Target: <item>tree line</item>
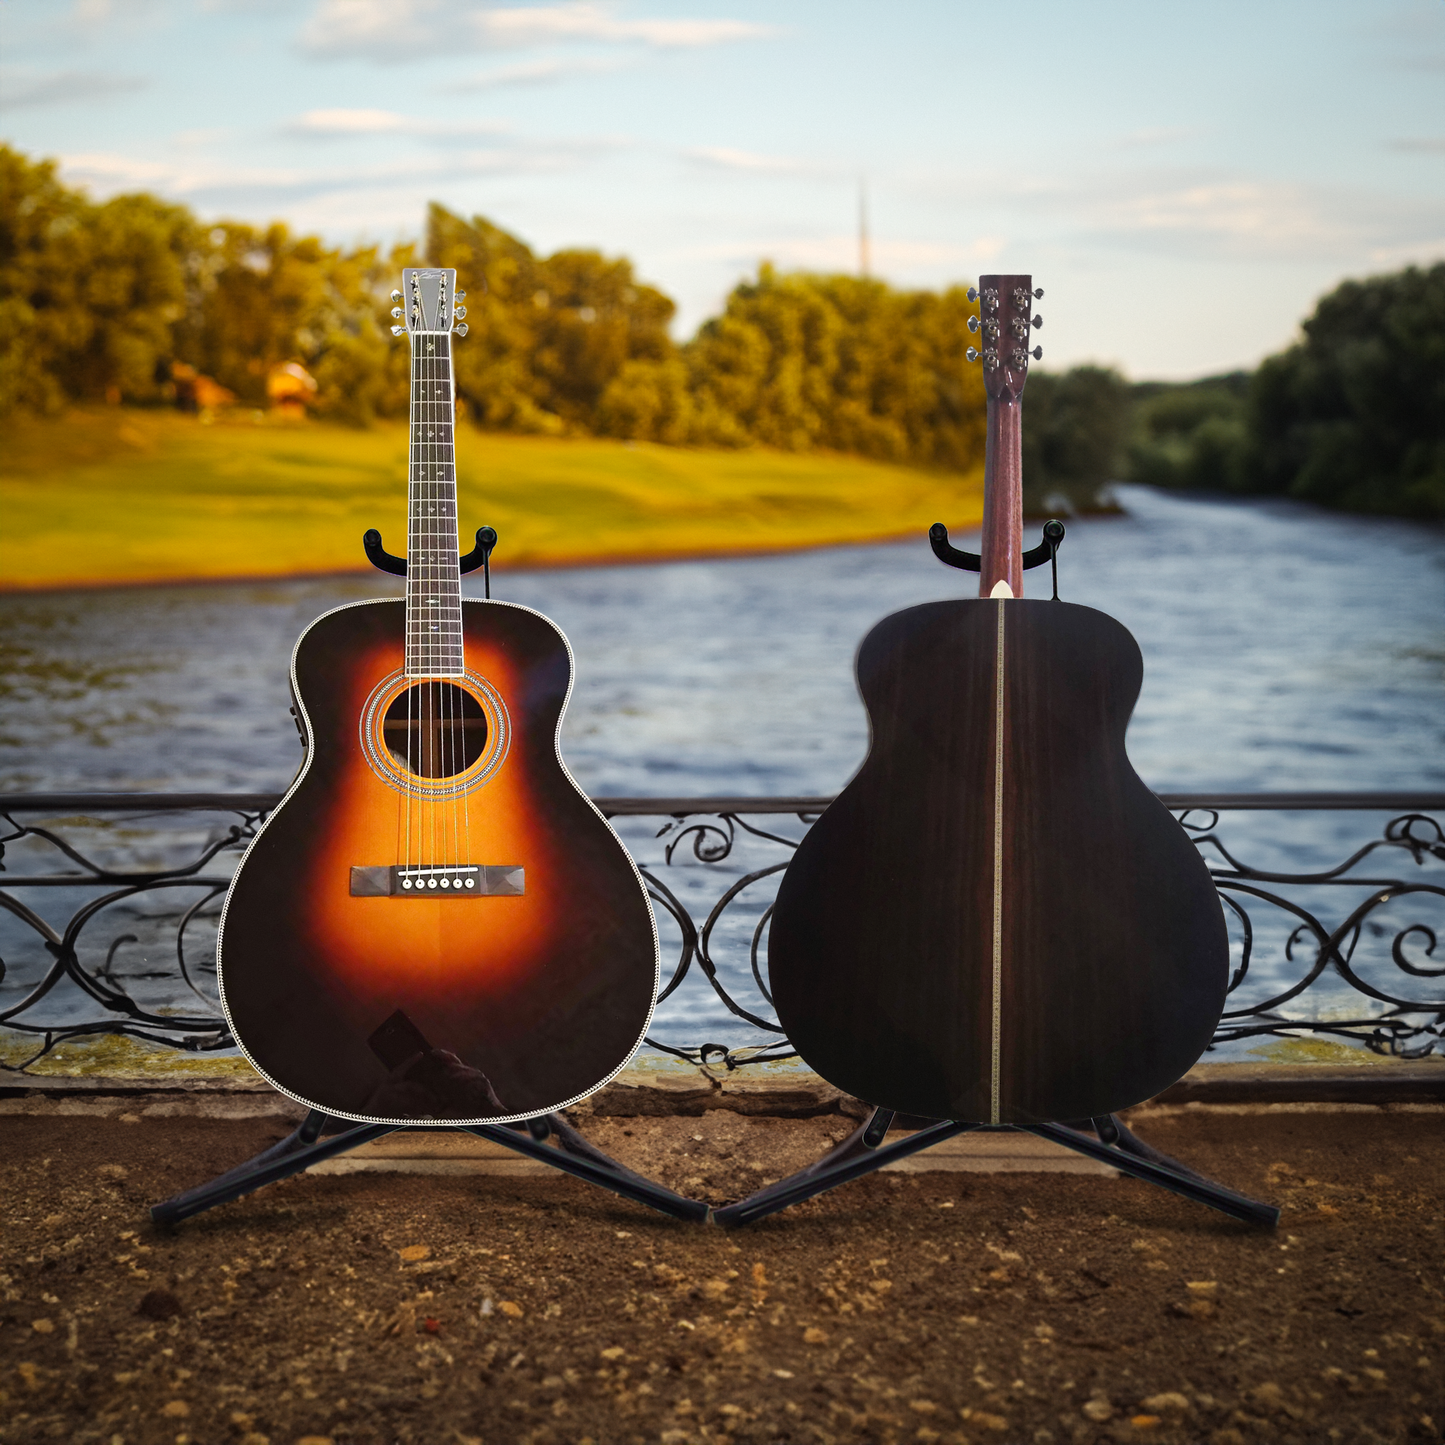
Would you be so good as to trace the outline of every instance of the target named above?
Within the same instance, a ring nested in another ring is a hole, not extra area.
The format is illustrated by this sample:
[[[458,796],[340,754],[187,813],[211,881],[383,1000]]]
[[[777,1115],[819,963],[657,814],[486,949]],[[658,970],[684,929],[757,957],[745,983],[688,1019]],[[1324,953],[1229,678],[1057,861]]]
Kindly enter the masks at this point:
[[[468,220],[431,205],[421,246],[337,248],[278,224],[204,223],[185,207],[138,193],[99,203],[60,183],[53,165],[0,145],[0,414],[18,407],[50,413],[88,399],[156,405],[174,395],[177,376],[202,372],[249,405],[265,404],[267,375],[285,361],[300,362],[317,380],[314,409],[354,425],[408,409],[408,347],[390,337],[387,296],[405,264],[455,266],[468,296],[470,336],[456,350],[457,395],[480,426],[541,435],[597,435],[674,444],[830,449],[916,465],[964,471],[983,458],[984,402],[981,369],[966,362],[972,306],[962,287],[910,292],[859,276],[780,273],[765,262],[685,344],[671,338],[674,302],[636,277],[629,260],[578,247],[544,256],[482,216]],[[1351,510],[1445,516],[1445,265],[1346,283],[1320,301],[1297,343],[1255,370],[1187,385],[1129,384],[1114,370],[1088,366],[1030,376],[1024,410],[1026,502],[1031,512],[1090,509],[1113,478],[1165,486],[1290,495]]]
[[[1294,497],[1351,511],[1437,518],[1445,515],[1445,263],[1345,282],[1320,300],[1295,345],[1266,359],[1253,373],[1238,372],[1183,386],[1135,388],[1134,418],[1124,464],[1130,478],[1155,485]]]
[[[54,166],[0,146],[0,409],[58,410],[69,402],[104,399],[151,405],[172,396],[176,365],[195,368],[248,404],[263,404],[267,376],[275,365],[298,360],[319,382],[314,405],[321,414],[359,424],[408,409],[408,349],[389,334],[388,294],[407,264],[455,266],[468,297],[470,335],[455,351],[458,396],[482,426],[543,435],[589,434],[680,444],[834,449],[895,461],[963,470],[983,454],[983,393],[977,370],[965,364],[970,307],[963,289],[902,292],[874,279],[779,273],[767,265],[730,295],[722,313],[681,346],[669,334],[675,303],[636,277],[629,260],[569,248],[544,257],[484,217],[468,221],[433,204],[422,247],[338,249],[285,227],[202,222],[186,208],[140,193],[97,203],[59,183]]]

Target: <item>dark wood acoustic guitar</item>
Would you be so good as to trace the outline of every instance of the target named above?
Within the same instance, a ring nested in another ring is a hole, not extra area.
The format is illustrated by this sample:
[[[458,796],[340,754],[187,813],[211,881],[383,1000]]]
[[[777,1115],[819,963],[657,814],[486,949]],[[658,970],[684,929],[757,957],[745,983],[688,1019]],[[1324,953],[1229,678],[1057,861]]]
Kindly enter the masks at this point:
[[[1021,414],[1034,295],[1029,275],[981,277],[982,356],[988,402],[985,515],[978,600],[934,602],[886,617],[865,637],[857,656],[857,681],[871,721],[871,748],[860,770],[805,837],[783,878],[770,927],[770,984],[780,1022],[806,1062],[835,1085],[879,1106],[922,1116],[997,1124],[1069,1121],[1106,1115],[1157,1094],[1201,1056],[1223,1011],[1229,949],[1222,910],[1205,865],[1182,828],[1133,771],[1125,752],[1125,729],[1143,679],[1140,649],[1125,628],[1102,612],[1064,602],[1022,599]],[[935,550],[947,547],[945,530],[934,527]]]
[[[218,946],[219,981],[225,1013],[246,1056],[277,1089],[326,1114],[377,1122],[515,1120],[555,1110],[600,1087],[632,1057],[650,1021],[659,972],[658,936],[642,878],[615,834],[569,776],[558,751],[558,731],[574,677],[569,643],[552,621],[526,606],[460,597],[451,353],[453,328],[464,313],[451,270],[407,269],[397,299],[412,352],[406,599],[365,601],[328,611],[303,633],[293,653],[291,683],[306,755],[296,781],[249,846],[225,902]]]

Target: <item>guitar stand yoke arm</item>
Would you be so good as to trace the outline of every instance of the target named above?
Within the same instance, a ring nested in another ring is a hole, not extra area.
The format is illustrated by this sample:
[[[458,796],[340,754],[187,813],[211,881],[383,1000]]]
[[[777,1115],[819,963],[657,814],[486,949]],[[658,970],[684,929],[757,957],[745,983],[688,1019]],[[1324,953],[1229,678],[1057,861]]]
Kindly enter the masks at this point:
[[[407,561],[385,550],[380,531],[373,528],[366,531],[363,537],[363,544],[368,560],[378,569],[394,575],[403,576],[407,575]],[[464,575],[489,564],[491,554],[499,540],[495,528],[484,526],[476,531],[476,544],[471,551],[459,557],[459,572]]]

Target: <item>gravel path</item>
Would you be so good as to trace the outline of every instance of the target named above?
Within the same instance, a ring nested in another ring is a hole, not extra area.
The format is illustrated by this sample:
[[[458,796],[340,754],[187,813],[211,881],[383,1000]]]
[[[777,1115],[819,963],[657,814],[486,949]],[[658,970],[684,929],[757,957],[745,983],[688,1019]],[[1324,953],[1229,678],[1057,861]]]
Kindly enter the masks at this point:
[[[1075,1174],[890,1173],[874,1176],[740,1232],[675,1223],[559,1176],[360,1173],[296,1178],[164,1233],[149,1224],[145,1206],[248,1157],[288,1128],[280,1119],[141,1118],[1,1116],[0,1441],[120,1445],[444,1445],[689,1445],[693,1442],[960,1442],[1358,1445],[1444,1439],[1445,1132],[1438,1106],[1143,1110],[1131,1120],[1141,1136],[1226,1183],[1285,1207],[1278,1232],[1255,1230],[1131,1180]],[[697,1197],[721,1202],[817,1157],[849,1120],[748,1118],[719,1109],[700,1118],[590,1119],[587,1134],[627,1163]]]

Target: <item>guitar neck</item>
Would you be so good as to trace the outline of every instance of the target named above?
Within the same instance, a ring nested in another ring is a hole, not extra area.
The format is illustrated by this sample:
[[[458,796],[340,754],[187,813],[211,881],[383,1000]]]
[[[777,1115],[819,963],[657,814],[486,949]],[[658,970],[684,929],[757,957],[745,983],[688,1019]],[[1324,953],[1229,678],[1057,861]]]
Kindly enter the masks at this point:
[[[454,446],[454,398],[450,333],[439,330],[412,330],[405,664],[407,676],[458,676],[465,671],[462,635]],[[414,275],[424,312],[448,307],[453,272],[421,271],[405,275],[409,288]]]
[[[1012,597],[1023,596],[1022,401],[1030,355],[1028,343],[1032,326],[1040,323],[1032,315],[1032,277],[1028,275],[987,275],[980,278],[979,293],[983,342],[982,356],[987,403],[984,516],[981,551],[980,597],[994,596],[1004,584]]]
[[[1023,535],[1021,441],[1022,431],[1022,399],[1006,400],[989,397],[987,404],[984,517],[981,546],[980,597],[990,597],[1001,581],[1015,598],[1023,596],[1022,539]]]

